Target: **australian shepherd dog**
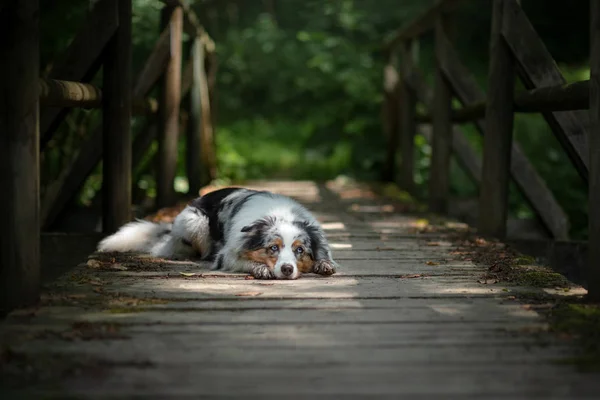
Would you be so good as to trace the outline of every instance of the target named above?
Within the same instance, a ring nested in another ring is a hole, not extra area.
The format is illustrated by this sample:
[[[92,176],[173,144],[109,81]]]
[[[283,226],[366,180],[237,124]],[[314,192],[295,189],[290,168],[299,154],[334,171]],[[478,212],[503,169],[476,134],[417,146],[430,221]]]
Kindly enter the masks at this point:
[[[321,275],[331,275],[336,272],[337,264],[332,258],[331,252],[322,228],[312,214],[304,207],[288,197],[264,191],[258,191],[241,188],[225,188],[207,194],[192,201],[174,220],[172,224],[139,220],[126,224],[115,233],[102,240],[97,247],[99,252],[133,252],[150,254],[156,257],[171,259],[199,259],[213,262],[212,270],[249,273],[258,279],[297,279],[303,273],[313,273]]]

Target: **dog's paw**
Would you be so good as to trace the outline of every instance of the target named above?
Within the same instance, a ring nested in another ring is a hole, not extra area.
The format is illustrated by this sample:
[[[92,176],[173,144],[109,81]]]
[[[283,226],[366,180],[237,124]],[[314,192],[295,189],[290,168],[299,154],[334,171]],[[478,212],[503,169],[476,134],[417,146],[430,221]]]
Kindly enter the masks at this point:
[[[313,272],[316,274],[328,276],[332,275],[336,273],[336,266],[334,262],[330,260],[327,260],[323,259],[325,260],[320,260],[316,261],[313,267]]]
[[[275,275],[273,271],[272,271],[266,266],[257,266],[253,268],[252,272],[252,276],[256,279],[275,279]]]

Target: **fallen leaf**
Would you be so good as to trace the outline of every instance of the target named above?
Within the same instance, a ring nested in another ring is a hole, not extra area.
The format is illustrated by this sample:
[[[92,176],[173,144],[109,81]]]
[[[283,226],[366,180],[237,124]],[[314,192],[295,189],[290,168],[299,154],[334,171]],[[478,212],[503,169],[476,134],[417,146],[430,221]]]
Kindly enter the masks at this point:
[[[129,269],[125,266],[121,264],[114,264],[111,266],[111,270],[112,269],[123,271],[127,270]]]
[[[179,272],[182,275],[188,277],[194,276],[197,274],[195,273]]]
[[[245,277],[245,280],[253,280],[255,279],[254,276],[249,275]]]
[[[483,280],[478,280],[478,283],[483,284],[493,284],[497,283],[497,280],[495,279],[481,279]]]
[[[425,245],[430,246],[440,246],[440,243],[438,242],[427,242],[427,244]]]
[[[91,268],[98,268],[102,266],[102,263],[97,260],[93,259],[91,259],[87,261],[87,266]]]
[[[438,265],[439,265],[439,263],[431,261],[427,261],[426,264],[429,265],[433,266]]]
[[[236,296],[245,297],[251,297],[258,296],[262,294],[262,292],[244,292],[236,294]]]

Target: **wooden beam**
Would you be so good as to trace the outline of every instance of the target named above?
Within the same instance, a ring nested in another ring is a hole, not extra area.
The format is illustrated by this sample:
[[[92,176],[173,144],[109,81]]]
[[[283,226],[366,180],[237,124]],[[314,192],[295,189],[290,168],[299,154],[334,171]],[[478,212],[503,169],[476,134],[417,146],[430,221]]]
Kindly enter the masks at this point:
[[[452,98],[451,91],[438,62],[436,62],[435,75],[433,121],[433,128],[432,149],[430,169],[429,188],[429,196],[428,203],[430,212],[447,213],[449,191],[450,187],[450,164],[452,149],[452,138],[451,103]],[[444,23],[441,15],[436,24],[435,31],[435,50],[436,54],[444,51],[444,42],[438,39],[445,36],[444,29]]]
[[[156,206],[161,207],[172,205],[175,199],[174,184],[177,163],[179,131],[179,116],[181,96],[181,74],[182,52],[181,43],[183,19],[183,9],[179,6],[166,6],[162,11],[162,21],[165,27],[169,28],[171,32],[171,46],[170,57],[164,73],[159,104],[158,160],[156,183],[157,187]]]
[[[485,119],[485,131],[483,149],[483,160],[482,181],[480,192],[479,232],[484,235],[488,235],[503,239],[506,234],[506,225],[508,210],[509,173],[510,169],[513,128],[513,105],[515,78],[513,57],[501,34],[505,0],[494,0],[493,4],[490,49],[490,61],[488,79],[488,100]]]
[[[550,233],[557,239],[564,240],[568,238],[570,225],[569,219],[544,181],[537,172],[517,143],[513,141],[511,157],[511,174],[517,186]],[[446,51],[440,61],[443,70],[458,100],[464,105],[474,103],[479,105],[486,96],[468,69],[464,66],[450,43],[447,39]],[[480,119],[474,122],[481,135],[485,133],[484,120]]]
[[[50,79],[40,79],[40,87],[39,91],[40,99],[40,105],[44,106],[59,107],[71,107],[94,108],[99,108],[102,104],[102,92],[100,88],[91,84],[78,82]]]
[[[207,184],[216,178],[217,166],[214,137],[212,105],[210,100],[209,83],[205,64],[206,56],[206,48],[202,46],[197,47],[202,53],[201,61],[198,66],[194,66],[194,79],[197,83],[199,90],[200,97],[202,134],[201,137],[201,164],[202,178],[201,182]]]
[[[39,86],[34,84],[39,77],[39,0],[21,0],[8,2],[0,15],[0,24],[6,39],[0,47],[0,96],[0,177],[4,194],[0,198],[0,316],[15,308],[34,304],[38,300],[40,285],[40,255],[39,206]]]
[[[383,108],[382,113],[384,134],[387,140],[386,155],[382,176],[382,180],[388,182],[394,182],[396,174],[396,157],[399,139],[398,96],[398,89],[399,77],[395,66],[396,62],[395,55],[393,52],[389,54],[388,61],[384,68],[384,83],[383,81],[384,97]]]
[[[200,38],[197,36],[192,39],[191,48],[192,72],[192,82],[189,103],[189,116],[190,120],[187,127],[186,160],[187,173],[189,189],[189,193],[197,196],[201,187],[208,182],[203,181],[202,164],[202,124],[201,83],[201,70],[203,69],[205,53]]]
[[[589,223],[589,257],[586,276],[588,285],[588,298],[594,302],[600,302],[600,181],[600,5],[598,1],[591,0],[590,12],[591,16],[590,27],[590,57],[591,69],[590,92],[590,117],[589,158],[589,199],[588,203]]]
[[[64,54],[55,65],[50,73],[49,78],[80,82],[89,82],[101,66],[101,58],[104,48],[118,27],[117,0],[101,0],[95,3],[94,7],[83,22],[82,27]],[[69,110],[62,108],[46,108],[41,110],[41,120],[40,124],[41,140],[40,147],[43,149],[67,114]]]
[[[401,161],[401,165],[399,175],[399,182],[401,187],[410,193],[414,193],[414,155],[415,151],[414,144],[414,139],[416,132],[416,95],[406,80],[411,74],[412,70],[417,63],[416,54],[416,50],[418,47],[418,42],[414,40],[405,44],[402,49],[402,79],[400,80],[399,95],[399,126]]]
[[[517,61],[519,75],[525,86],[529,89],[560,85],[564,85],[566,81],[541,39],[537,34],[527,17],[516,0],[506,1],[505,17],[502,27],[502,33]],[[587,112],[579,111],[572,111],[568,112],[549,112],[543,114],[555,135],[567,153],[569,157],[583,179],[587,181],[589,160],[588,147],[588,133],[586,128],[589,124],[589,116]]]
[[[132,64],[132,39],[131,34],[132,0],[119,0],[119,26],[113,37],[107,46],[104,61],[103,87],[105,92],[103,110],[103,183],[102,187],[103,199],[103,233],[113,233],[123,225],[131,220],[131,147],[132,143],[131,134]]]
[[[454,125],[452,139],[452,149],[459,164],[476,185],[480,184],[481,179],[481,160],[476,150],[471,144],[460,127]],[[417,97],[417,100],[422,103],[428,108],[432,108],[433,100],[433,90],[428,86],[423,78],[418,71],[413,69],[409,79],[407,81]],[[432,129],[430,125],[419,125],[418,129],[431,144]]]
[[[418,38],[418,37],[434,27],[437,19],[439,15],[450,12],[460,4],[461,0],[437,0],[434,5],[427,9],[418,17],[412,20],[394,34],[392,36],[384,45],[385,51],[390,51],[399,45],[404,41]]]

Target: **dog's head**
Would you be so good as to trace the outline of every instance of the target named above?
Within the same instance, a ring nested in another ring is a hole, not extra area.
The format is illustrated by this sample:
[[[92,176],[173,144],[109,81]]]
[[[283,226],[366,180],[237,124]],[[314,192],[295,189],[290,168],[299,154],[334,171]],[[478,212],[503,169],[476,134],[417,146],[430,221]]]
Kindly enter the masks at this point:
[[[245,235],[242,254],[247,259],[266,265],[274,274],[277,279],[296,279],[303,273],[312,272],[314,261],[314,246],[317,239],[314,235],[314,230],[311,224],[307,222],[290,222],[267,217],[242,228]]]

